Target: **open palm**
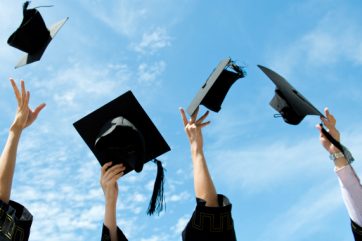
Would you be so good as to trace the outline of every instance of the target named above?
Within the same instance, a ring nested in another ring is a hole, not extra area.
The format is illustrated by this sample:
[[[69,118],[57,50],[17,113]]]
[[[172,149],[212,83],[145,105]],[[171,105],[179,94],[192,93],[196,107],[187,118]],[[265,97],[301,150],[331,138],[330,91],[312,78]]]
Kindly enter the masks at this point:
[[[13,125],[14,126],[18,128],[23,129],[31,125],[36,119],[41,110],[45,107],[45,103],[41,104],[33,110],[29,108],[30,92],[25,90],[25,84],[23,80],[21,82],[21,93],[19,90],[14,80],[10,79],[14,92],[16,98],[18,103],[18,106],[15,118]]]

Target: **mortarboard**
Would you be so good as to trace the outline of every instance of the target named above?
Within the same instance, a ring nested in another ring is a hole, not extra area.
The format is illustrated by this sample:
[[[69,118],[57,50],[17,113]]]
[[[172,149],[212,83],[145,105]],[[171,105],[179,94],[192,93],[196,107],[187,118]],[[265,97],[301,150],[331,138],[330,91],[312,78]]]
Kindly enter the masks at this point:
[[[155,159],[159,156],[169,151],[170,148],[158,130],[137,100],[130,90],[89,114],[73,124],[80,135],[94,154],[99,162],[102,166],[111,160],[113,164],[122,163],[126,166],[125,174],[133,170],[137,172],[141,172],[144,164],[149,161],[153,160],[157,165],[157,175],[153,195],[149,207],[148,214],[152,214],[156,209],[158,213],[162,210],[163,194],[163,168],[161,162]]]
[[[292,86],[281,76],[272,70],[260,65],[257,66],[272,80],[272,82],[276,85],[275,94],[273,98],[270,103],[273,108],[280,113],[286,123],[294,125],[299,124],[303,120],[306,115],[317,115],[323,117],[325,116],[317,109],[300,93]]]
[[[273,98],[270,103],[273,108],[280,113],[286,123],[294,125],[298,124],[303,120],[306,115],[316,115],[326,119],[326,117],[317,109],[299,92],[291,85],[281,76],[272,70],[258,64],[258,66],[273,82],[276,85],[275,94]],[[349,150],[327,132],[322,123],[320,125],[322,132],[329,141],[333,144],[344,154],[350,164],[354,160]]]
[[[62,26],[64,25],[68,18],[66,18],[56,23],[49,29],[47,28],[45,23],[40,13],[36,8],[28,9],[30,1],[26,1],[23,6],[23,19],[20,25],[16,31],[10,36],[7,42],[11,46],[23,51],[27,53],[19,62],[15,67],[16,68],[35,62],[40,60],[48,45],[55,36]]]
[[[230,57],[226,59],[222,60],[212,72],[204,84],[196,95],[187,109],[188,114],[191,116],[196,110],[199,105],[203,105],[207,108],[215,112],[219,112],[222,103],[227,93],[231,87],[237,79],[245,77],[245,73],[243,69],[232,61]]]

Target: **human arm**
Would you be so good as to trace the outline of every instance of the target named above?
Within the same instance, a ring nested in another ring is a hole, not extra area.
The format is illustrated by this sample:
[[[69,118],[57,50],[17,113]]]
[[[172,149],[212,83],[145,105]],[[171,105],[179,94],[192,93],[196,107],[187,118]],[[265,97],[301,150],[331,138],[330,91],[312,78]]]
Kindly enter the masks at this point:
[[[202,116],[198,120],[197,117],[199,108],[191,117],[189,121],[187,120],[186,115],[184,109],[180,108],[180,111],[184,126],[184,128],[190,144],[191,155],[193,164],[194,184],[194,188],[196,197],[202,199],[206,201],[206,206],[213,207],[217,207],[218,205],[217,192],[208,169],[203,149],[203,143],[202,128],[210,124],[210,121],[204,122],[209,112],[207,112]]]
[[[36,119],[41,110],[45,107],[44,103],[40,105],[33,111],[29,108],[30,92],[26,90],[25,86],[24,81],[21,81],[21,93],[19,90],[14,80],[10,79],[18,105],[15,117],[13,122],[10,128],[8,137],[4,148],[0,158],[0,198],[3,202],[8,203],[10,199],[12,184],[16,162],[16,158],[17,150],[22,131],[27,127],[31,125]]]
[[[117,226],[116,217],[116,208],[118,196],[118,184],[117,182],[119,178],[123,176],[125,168],[122,164],[115,165],[111,167],[112,163],[108,162],[108,163],[104,164],[101,170],[101,174],[100,183],[102,187],[105,197],[105,205],[104,224],[103,233],[105,233],[105,227],[107,234],[105,235],[103,234],[102,236],[108,236],[109,232],[109,237],[111,241],[126,240],[124,236]],[[102,240],[107,240],[107,238],[102,237]]]
[[[362,187],[359,179],[356,173],[351,165],[349,165],[348,160],[343,156],[339,157],[334,160],[335,171],[338,177],[340,185],[342,196],[346,207],[350,217],[352,221],[353,221],[361,227],[362,227]],[[326,108],[324,109],[326,118],[321,118],[322,122],[328,129],[328,131],[335,140],[340,141],[340,134],[336,127],[336,120],[332,114],[330,114],[329,110]],[[340,150],[333,145],[323,134],[321,131],[321,127],[317,126],[320,131],[320,141],[324,148],[331,154],[340,152]]]

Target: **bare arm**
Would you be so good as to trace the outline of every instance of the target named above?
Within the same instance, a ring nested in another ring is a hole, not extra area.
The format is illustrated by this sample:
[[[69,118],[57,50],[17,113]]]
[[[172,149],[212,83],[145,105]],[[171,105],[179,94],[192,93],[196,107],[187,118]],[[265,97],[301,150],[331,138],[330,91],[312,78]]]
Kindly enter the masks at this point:
[[[191,118],[190,121],[187,120],[184,109],[180,108],[181,116],[184,124],[185,130],[190,143],[191,155],[193,163],[194,183],[194,188],[196,197],[202,199],[206,201],[206,206],[214,207],[218,207],[217,194],[215,187],[208,169],[206,161],[203,150],[203,138],[201,129],[209,124],[211,122],[203,122],[206,118],[208,114],[208,111],[201,117],[197,120],[198,109]]]
[[[16,157],[18,145],[23,129],[31,125],[36,119],[41,110],[45,107],[45,104],[41,104],[33,111],[28,107],[30,96],[30,92],[26,91],[24,81],[21,81],[21,94],[17,87],[14,80],[10,79],[18,105],[16,115],[13,123],[10,128],[8,138],[0,158],[0,198],[3,202],[8,203],[10,199],[12,185],[16,161]]]
[[[101,170],[101,176],[100,183],[102,187],[105,197],[105,204],[104,225],[109,229],[111,240],[116,241],[118,240],[117,228],[116,215],[116,209],[118,194],[118,186],[117,182],[120,177],[124,174],[125,167],[121,164],[110,167],[113,164],[110,162],[105,164],[104,164]]]

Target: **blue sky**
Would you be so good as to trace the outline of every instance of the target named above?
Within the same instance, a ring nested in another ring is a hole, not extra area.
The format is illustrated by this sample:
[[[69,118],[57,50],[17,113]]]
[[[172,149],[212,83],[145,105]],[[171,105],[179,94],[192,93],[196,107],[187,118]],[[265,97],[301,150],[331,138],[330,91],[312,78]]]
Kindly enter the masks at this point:
[[[314,127],[319,117],[308,117],[298,126],[287,125],[280,119],[273,118],[274,111],[268,104],[274,93],[274,85],[255,65],[261,64],[276,70],[321,110],[327,105],[337,119],[343,143],[350,148],[356,159],[355,168],[361,175],[362,114],[361,110],[362,68],[362,2],[355,0],[263,1],[259,0],[223,1],[182,0],[176,1],[156,0],[140,1],[108,0],[34,1],[31,6],[54,4],[54,8],[40,8],[41,12],[48,26],[65,17],[70,19],[48,47],[41,61],[19,69],[13,68],[23,53],[7,45],[6,40],[21,22],[21,1],[2,0],[0,19],[0,116],[0,143],[4,144],[16,105],[8,78],[24,79],[32,94],[31,106],[46,102],[47,106],[33,126],[24,132],[20,145],[12,198],[28,207],[34,216],[30,240],[99,240],[103,216],[104,197],[99,184],[99,165],[71,124],[106,102],[131,89],[173,150],[161,157],[167,169],[166,191],[167,211],[159,216],[149,217],[145,214],[155,173],[154,165],[146,165],[142,174],[127,174],[119,183],[118,224],[131,241],[171,241],[182,240],[180,234],[195,207],[191,161],[188,144],[178,110],[181,105],[186,108],[211,71],[221,59],[229,56],[247,68],[248,75],[234,84],[223,104],[220,113],[210,113],[211,125],[204,130],[206,157],[218,191],[228,196],[233,204],[233,216],[238,240],[273,241],[335,240],[340,241],[352,240],[348,216],[342,201],[332,163],[319,143],[318,134]]]

